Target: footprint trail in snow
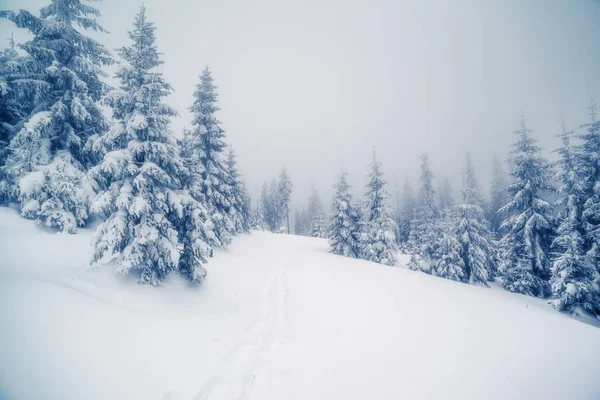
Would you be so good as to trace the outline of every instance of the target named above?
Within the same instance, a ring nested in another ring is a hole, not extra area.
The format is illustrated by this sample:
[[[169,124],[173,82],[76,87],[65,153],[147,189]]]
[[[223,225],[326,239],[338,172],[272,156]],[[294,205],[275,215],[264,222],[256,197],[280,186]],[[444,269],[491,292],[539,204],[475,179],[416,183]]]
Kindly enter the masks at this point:
[[[264,399],[271,390],[271,356],[281,345],[284,339],[284,332],[288,322],[287,304],[286,269],[287,250],[284,250],[283,255],[271,273],[263,289],[260,318],[246,333],[242,339],[234,346],[222,360],[222,364],[215,375],[206,382],[200,389],[194,400],[255,400]]]

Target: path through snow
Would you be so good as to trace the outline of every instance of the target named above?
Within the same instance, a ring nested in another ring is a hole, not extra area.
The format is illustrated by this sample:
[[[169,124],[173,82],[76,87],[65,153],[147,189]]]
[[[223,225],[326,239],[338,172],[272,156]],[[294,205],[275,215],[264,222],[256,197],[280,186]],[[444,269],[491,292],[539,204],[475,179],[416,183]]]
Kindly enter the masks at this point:
[[[221,361],[216,374],[203,385],[195,399],[200,400],[230,400],[263,399],[270,392],[271,354],[278,349],[285,337],[285,329],[289,321],[287,309],[287,289],[285,281],[288,246],[282,246],[273,256],[274,261],[271,274],[261,292],[261,304],[260,319],[247,330],[241,339],[228,353]]]

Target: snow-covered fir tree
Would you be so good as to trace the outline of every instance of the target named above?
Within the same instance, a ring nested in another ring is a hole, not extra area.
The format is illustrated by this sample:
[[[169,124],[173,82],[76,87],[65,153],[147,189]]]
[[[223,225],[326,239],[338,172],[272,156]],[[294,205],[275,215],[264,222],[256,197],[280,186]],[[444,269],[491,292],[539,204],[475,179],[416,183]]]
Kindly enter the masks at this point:
[[[324,215],[323,205],[317,190],[313,188],[309,201],[308,210],[307,210],[309,221],[309,232],[310,236],[315,237],[322,238],[326,237],[326,224],[325,220]]]
[[[531,137],[531,130],[526,126],[524,118],[521,116],[520,127],[514,133],[519,136],[513,147],[509,161],[511,182],[505,188],[512,199],[498,211],[508,216],[501,225],[501,230],[505,233],[501,240],[502,249],[501,260],[503,286],[507,291],[542,297],[550,296],[550,286],[548,282],[550,271],[549,249],[550,245],[551,224],[549,220],[550,205],[542,196],[544,192],[553,190],[549,176],[549,164],[540,154],[540,149],[536,144],[536,140]]]
[[[322,210],[318,210],[313,214],[313,218],[311,222],[310,233],[310,237],[321,238],[326,238],[326,224]]]
[[[420,189],[414,218],[411,226],[410,239],[412,251],[417,252],[423,260],[430,260],[434,258],[437,245],[440,239],[438,223],[438,210],[435,204],[435,191],[433,185],[433,174],[430,168],[428,156],[426,154],[421,157]],[[426,264],[424,271],[427,272]]]
[[[19,95],[19,90],[15,83],[16,77],[19,72],[21,64],[18,60],[19,56],[15,48],[15,44],[12,34],[9,40],[9,47],[0,52],[0,181],[3,181],[2,177],[3,173],[2,168],[5,164],[8,153],[7,149],[11,139],[14,135],[15,125],[24,119],[28,113],[25,103],[31,103],[27,108],[31,108],[33,102],[26,102],[18,99]],[[0,205],[4,202],[0,193]]]
[[[5,204],[17,201],[19,197],[19,186],[18,177],[21,170],[17,169],[10,171],[9,167],[5,167],[8,158],[11,153],[10,144],[15,135],[22,130],[27,122],[29,129],[37,119],[30,117],[35,108],[39,105],[40,99],[48,97],[51,87],[38,78],[43,75],[43,66],[33,57],[29,55],[20,56],[17,52],[15,43],[11,35],[9,42],[9,47],[0,53],[0,204]],[[37,143],[32,140],[31,154],[34,155]],[[15,143],[15,150],[23,152],[23,148]],[[19,162],[16,154],[10,162]],[[21,135],[21,140],[27,136]]]
[[[314,215],[318,212],[323,213],[323,207],[318,191],[313,187],[311,190],[311,194],[308,201],[307,213],[308,219],[312,221]]]
[[[342,172],[337,183],[334,186],[335,192],[332,204],[332,210],[328,233],[328,240],[331,253],[356,258],[360,255],[359,246],[359,217],[352,203],[352,196],[350,192],[350,186],[347,180],[347,173]]]
[[[264,212],[264,207],[260,198],[256,203],[255,207],[252,209],[251,220],[251,229],[258,230],[266,230],[267,228],[265,221]]]
[[[398,250],[395,236],[396,226],[390,209],[387,203],[387,201],[390,196],[385,187],[386,182],[383,178],[383,174],[381,168],[381,162],[378,161],[374,153],[372,162],[370,165],[371,171],[369,175],[368,191],[366,193],[364,229],[361,233],[360,250],[361,258],[383,264],[388,265],[395,265],[397,261],[397,256]]]
[[[246,185],[245,181],[241,181],[241,196],[243,200],[241,209],[243,229],[244,232],[248,232],[251,230],[253,217],[252,198],[248,189]]]
[[[278,223],[277,218],[277,213],[274,195],[275,197],[276,182],[273,180],[270,187],[267,185],[266,180],[263,184],[261,193],[260,204],[262,211],[263,220],[266,228],[272,232],[274,232]]]
[[[590,313],[600,315],[600,294],[594,283],[597,273],[594,268],[593,257],[587,254],[584,248],[585,242],[584,238],[585,232],[583,221],[583,217],[586,189],[585,182],[582,177],[581,163],[572,145],[573,131],[568,131],[563,120],[561,124],[561,135],[562,145],[557,151],[561,158],[556,162],[557,169],[556,180],[559,184],[560,197],[557,203],[559,225],[552,246],[557,255],[553,263],[551,271],[551,285],[554,299],[549,302],[558,310],[577,313],[580,308]]]
[[[12,130],[10,148],[3,170],[2,197],[8,197],[10,201],[21,201],[22,215],[64,231],[73,232],[76,226],[82,226],[87,218],[87,207],[90,191],[80,189],[88,186],[84,180],[88,167],[92,164],[93,154],[86,147],[92,139],[104,132],[106,128],[104,117],[98,103],[106,88],[100,79],[104,74],[100,68],[113,62],[106,49],[96,41],[84,35],[82,31],[88,29],[105,32],[95,19],[99,14],[97,9],[78,0],[52,0],[48,5],[41,8],[39,18],[26,11],[0,11],[0,16],[13,21],[18,27],[27,29],[34,37],[19,47],[28,55],[5,66],[10,70],[0,86],[7,91],[9,104],[15,104],[15,97],[11,100],[10,93],[16,94],[21,109],[4,110],[14,113],[11,121],[3,120],[3,127]],[[67,182],[56,178],[63,175]]]
[[[582,143],[578,151],[578,166],[582,175],[584,187],[584,206],[582,214],[584,231],[584,249],[600,272],[600,155],[600,122],[597,118],[596,104],[593,100],[589,108],[590,116],[590,122],[585,125],[586,130],[580,137]]]
[[[229,178],[229,184],[231,188],[231,195],[229,201],[231,205],[229,209],[229,216],[234,226],[236,233],[248,232],[250,223],[249,224],[250,214],[249,195],[237,167],[236,157],[232,147],[229,147],[226,165]]]
[[[284,231],[290,234],[290,228],[289,207],[292,189],[293,185],[285,167],[283,168],[278,176],[276,201],[280,225],[279,227],[280,231]]]
[[[227,146],[224,140],[225,134],[214,114],[220,109],[217,105],[217,88],[214,84],[210,69],[207,66],[201,75],[194,94],[194,103],[189,109],[193,116],[192,128],[187,131],[187,142],[190,163],[197,166],[191,170],[195,176],[189,190],[195,199],[205,204],[213,224],[214,232],[221,246],[228,245],[236,231],[242,228],[241,219],[236,222],[231,219],[237,219],[237,212],[231,210],[233,206],[232,188],[225,157]]]
[[[463,174],[463,186],[461,192],[461,203],[453,207],[446,222],[447,228],[446,236],[451,237],[442,240],[442,245],[435,254],[439,257],[436,267],[436,274],[440,276],[455,280],[460,276],[462,281],[474,284],[488,285],[487,281],[491,279],[495,272],[497,263],[497,253],[496,244],[493,240],[489,224],[485,217],[482,205],[483,202],[470,156],[467,153]],[[458,252],[461,262],[456,262],[456,252]],[[456,273],[461,265],[463,269],[462,273]]]
[[[414,194],[410,180],[406,178],[403,186],[400,210],[397,220],[398,230],[398,235],[397,239],[403,248],[407,248],[409,243],[412,222],[414,218],[415,202]]]
[[[461,194],[462,204],[471,204],[483,209],[485,204],[476,176],[471,157],[469,153],[466,153],[463,171],[463,180]]]
[[[499,211],[508,201],[507,193],[505,187],[507,183],[506,176],[501,160],[497,156],[493,156],[493,161],[492,178],[490,190],[490,201],[487,208],[487,217],[491,224],[491,228],[495,235],[498,235],[500,226],[504,218]]]
[[[467,269],[464,263],[463,258],[461,253],[463,249],[462,245],[453,234],[450,233],[445,235],[440,241],[439,247],[436,250],[436,261],[434,269],[435,275],[448,279],[460,282],[464,282],[467,280],[466,271]],[[411,258],[411,261],[409,265],[412,269],[419,269],[419,263]]]
[[[176,141],[169,130],[169,118],[177,114],[160,100],[171,92],[170,86],[155,68],[162,64],[155,43],[155,26],[147,20],[144,6],[136,16],[133,29],[129,33],[131,45],[117,50],[125,62],[115,76],[120,80],[120,89],[111,91],[105,102],[112,108],[114,121],[111,129],[96,141],[95,148],[103,150],[104,155],[100,163],[89,171],[101,189],[91,209],[107,219],[97,230],[94,245],[93,263],[100,263],[115,260],[117,272],[124,273],[133,270],[140,272],[140,283],[159,285],[169,272],[178,270],[192,282],[200,282],[206,274],[203,264],[211,254],[211,243],[214,239],[212,227],[205,208],[182,188],[182,182],[189,173],[179,155]]]

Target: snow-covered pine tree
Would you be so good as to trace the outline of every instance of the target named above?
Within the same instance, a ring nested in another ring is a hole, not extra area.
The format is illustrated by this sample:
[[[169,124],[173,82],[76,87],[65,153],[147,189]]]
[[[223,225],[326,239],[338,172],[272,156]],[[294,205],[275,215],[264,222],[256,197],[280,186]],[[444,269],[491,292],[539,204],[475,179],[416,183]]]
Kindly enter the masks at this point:
[[[270,230],[273,232],[279,232],[281,229],[282,222],[280,210],[280,202],[278,192],[278,186],[276,178],[272,178],[269,187],[268,195],[270,212]]]
[[[524,117],[521,117],[520,126],[514,133],[519,136],[513,147],[509,161],[511,181],[505,188],[512,199],[498,211],[508,215],[500,227],[505,234],[501,240],[502,252],[501,270],[503,279],[503,286],[507,291],[542,297],[550,296],[550,287],[548,283],[550,264],[549,255],[551,224],[549,220],[549,203],[541,197],[543,192],[553,190],[549,176],[550,169],[547,160],[540,155],[540,150],[525,123]]]
[[[10,47],[0,53],[0,205],[19,201],[19,184],[18,179],[22,170],[10,170],[6,164],[12,151],[9,145],[16,134],[22,130],[25,124],[29,122],[28,128],[32,127],[37,119],[29,117],[42,98],[47,96],[51,85],[45,85],[43,81],[36,79],[43,74],[42,66],[30,55],[19,56],[15,48],[15,44],[12,35],[9,41]],[[32,161],[36,159],[35,152],[38,143],[34,138],[28,137],[31,141],[30,155]],[[23,146],[16,143],[14,148],[16,152],[23,152]],[[17,164],[18,159],[16,154],[10,161]],[[43,158],[44,165],[49,163],[50,159]],[[35,211],[32,216],[35,220]],[[22,139],[26,136],[21,134]]]
[[[421,257],[421,256],[413,252],[413,253],[410,254],[410,259],[408,263],[407,262],[407,266],[410,270],[417,271],[422,271],[424,268],[424,261]]]
[[[232,147],[229,147],[226,163],[229,181],[229,185],[231,188],[231,195],[229,200],[230,204],[229,213],[229,217],[234,225],[235,233],[247,232],[249,228],[249,214],[248,195],[238,170],[235,154]]]
[[[0,52],[0,181],[3,181],[3,175],[2,168],[6,161],[8,144],[14,135],[15,125],[22,121],[28,113],[24,103],[29,103],[30,108],[32,102],[18,101],[19,94],[15,82],[21,63],[17,61],[19,56],[15,48],[15,44],[12,34],[9,40],[9,47]],[[0,189],[0,204],[3,203],[2,189]]]
[[[387,201],[390,196],[385,187],[386,182],[383,178],[383,173],[381,169],[381,163],[377,159],[375,153],[373,153],[373,160],[370,166],[371,170],[369,177],[368,190],[366,194],[365,210],[364,232],[361,232],[361,257],[367,260],[387,265],[395,265],[397,261],[397,257],[398,249],[395,236],[396,226],[390,209],[387,203]]]
[[[483,209],[484,205],[484,200],[480,190],[474,169],[471,157],[469,153],[466,153],[463,171],[463,181],[461,193],[462,203],[465,204],[471,204]]]
[[[366,215],[367,211],[366,206],[366,200],[356,200],[353,205],[353,210],[355,217],[357,230],[358,244],[357,258],[366,259],[365,253],[370,253],[370,248],[369,231],[367,228],[367,220]]]
[[[350,186],[347,180],[347,173],[341,172],[338,182],[334,186],[335,192],[332,207],[331,218],[328,233],[328,240],[331,253],[356,258],[359,256],[359,237],[360,233],[358,229],[359,217],[352,203],[352,196],[350,192]]]
[[[410,235],[411,248],[420,255],[420,257],[426,261],[434,258],[437,245],[440,239],[438,223],[438,211],[435,202],[435,191],[433,187],[433,174],[430,168],[428,156],[425,153],[421,158],[420,190]],[[424,272],[428,271],[424,262]]]
[[[449,220],[450,235],[460,244],[459,252],[464,268],[464,281],[473,284],[488,286],[487,282],[494,275],[497,265],[497,249],[491,233],[489,223],[484,216],[483,201],[476,178],[470,155],[467,154],[463,173],[462,202],[452,208]],[[447,243],[447,248],[453,251],[451,243]],[[447,255],[453,260],[452,254]]]
[[[461,253],[463,249],[461,244],[454,235],[449,233],[445,235],[440,241],[440,245],[436,250],[436,261],[434,269],[434,275],[460,282],[464,282],[468,279],[466,275],[466,269]],[[411,262],[409,266],[412,269],[419,269],[419,266],[416,261],[411,258]]]
[[[109,54],[102,45],[82,33],[82,28],[105,32],[95,19],[99,14],[98,10],[77,0],[52,0],[50,4],[41,8],[39,18],[26,11],[0,11],[0,16],[13,21],[18,27],[27,29],[34,37],[19,47],[28,55],[14,67],[17,77],[10,74],[2,86],[17,94],[18,99],[27,115],[22,121],[8,122],[20,130],[15,131],[10,143],[10,153],[3,168],[3,194],[11,197],[11,201],[20,200],[24,217],[37,220],[49,226],[72,232],[87,220],[87,206],[89,190],[79,190],[86,185],[85,176],[93,156],[86,148],[89,141],[106,130],[106,125],[101,109],[96,105],[107,88],[99,78],[105,75],[100,68],[113,62]],[[67,177],[68,185],[56,179],[57,174]]]
[[[21,56],[17,53],[14,40],[12,35],[9,39],[9,47],[0,53],[0,204],[18,201],[19,195],[19,189],[18,184],[4,167],[10,154],[9,145],[15,136],[29,120],[34,111],[48,95],[52,87],[41,80],[44,66],[33,57],[28,54]],[[22,150],[15,146],[17,151]],[[29,127],[33,126],[30,122]]]
[[[180,274],[191,283],[199,283],[206,277],[207,273],[203,265],[207,262],[207,259],[213,255],[213,249],[219,242],[214,232],[212,222],[204,205],[195,199],[191,195],[187,189],[174,192],[178,197],[172,197],[172,206],[173,210],[172,217],[173,224],[178,232],[178,247],[179,253],[178,269]],[[150,283],[156,286],[161,280],[155,281],[141,279],[141,283]]]
[[[274,200],[273,196],[274,194],[273,188],[270,189],[267,185],[266,180],[263,184],[261,194],[260,205],[262,209],[263,219],[265,225],[265,229],[267,229],[274,233],[275,227],[277,223],[276,220]],[[274,181],[272,181],[272,186],[276,185]]]
[[[258,230],[264,230],[268,229],[265,222],[264,211],[264,207],[260,198],[256,203],[256,205],[252,211],[251,229]]]
[[[321,210],[317,210],[313,215],[313,218],[311,222],[310,233],[310,237],[321,238],[326,238],[326,223],[323,214]]]
[[[241,196],[243,200],[242,207],[241,206],[242,221],[243,231],[248,232],[252,229],[253,217],[252,202],[252,198],[247,188],[245,181],[241,181]]]
[[[315,237],[322,238],[326,237],[326,223],[325,223],[323,206],[318,193],[317,190],[313,188],[308,207],[309,231],[310,236]]]
[[[411,225],[414,218],[415,202],[414,194],[410,180],[406,178],[403,186],[401,206],[400,212],[397,220],[399,237],[397,239],[403,248],[408,247],[411,230]]]
[[[558,170],[555,179],[560,185],[559,189],[560,197],[557,202],[559,226],[552,244],[553,249],[557,255],[553,263],[551,285],[554,299],[549,302],[558,310],[576,313],[580,307],[590,313],[600,315],[600,295],[593,282],[597,274],[594,269],[593,258],[586,254],[584,247],[584,226],[582,222],[585,198],[585,183],[582,179],[581,164],[571,142],[574,132],[567,129],[563,120],[561,124],[561,133],[559,137],[562,141],[562,145],[556,152],[561,156],[556,165]]]
[[[315,213],[319,211],[322,213],[323,211],[323,206],[319,195],[317,190],[315,189],[313,184],[313,186],[311,190],[311,194],[308,201],[307,214],[309,220],[312,221],[313,218]]]
[[[95,142],[96,149],[103,149],[105,154],[99,164],[89,171],[101,189],[91,209],[107,218],[95,233],[93,263],[100,263],[115,260],[117,271],[124,274],[131,270],[140,271],[140,283],[159,285],[169,272],[178,270],[192,282],[200,282],[206,274],[202,264],[211,255],[212,227],[205,208],[182,188],[182,182],[189,173],[179,155],[176,141],[169,130],[169,118],[177,113],[160,101],[173,90],[160,73],[152,71],[162,64],[155,43],[155,26],[147,21],[144,6],[135,17],[134,27],[129,33],[132,45],[117,50],[125,62],[116,75],[120,82],[120,90],[111,91],[105,101],[112,108],[114,121],[112,128]]]
[[[493,161],[492,180],[490,190],[490,201],[487,208],[487,218],[491,224],[491,228],[497,238],[499,235],[499,228],[504,218],[499,211],[501,207],[508,203],[508,199],[505,187],[507,183],[506,176],[501,160],[497,156],[493,156]]]
[[[578,157],[579,167],[583,178],[585,197],[582,215],[584,231],[584,250],[592,259],[597,268],[600,273],[600,155],[600,120],[597,120],[596,104],[593,100],[589,109],[590,117],[590,122],[585,125],[586,131],[580,137],[582,144],[578,151]]]
[[[220,109],[217,105],[217,88],[214,84],[210,69],[207,66],[201,75],[194,94],[194,103],[189,109],[193,116],[192,128],[187,131],[190,157],[190,163],[198,165],[196,170],[192,169],[192,173],[197,176],[191,179],[195,182],[190,188],[190,193],[199,201],[205,204],[213,224],[215,234],[221,246],[225,246],[231,242],[232,236],[238,228],[232,219],[232,189],[225,159],[227,146],[224,141],[225,134],[214,114]]]
[[[280,172],[277,184],[277,193],[276,197],[277,199],[276,203],[278,206],[277,211],[279,223],[280,221],[279,232],[285,230],[289,235],[290,229],[289,206],[292,189],[292,183],[285,167]]]

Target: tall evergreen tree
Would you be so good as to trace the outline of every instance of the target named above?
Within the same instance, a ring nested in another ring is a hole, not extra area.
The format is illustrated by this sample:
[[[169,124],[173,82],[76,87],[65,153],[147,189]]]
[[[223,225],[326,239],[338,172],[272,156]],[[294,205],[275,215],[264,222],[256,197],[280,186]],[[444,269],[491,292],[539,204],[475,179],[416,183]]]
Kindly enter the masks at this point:
[[[265,220],[264,211],[264,207],[261,199],[256,201],[256,205],[252,211],[251,229],[260,230],[266,230],[267,226]]]
[[[498,236],[500,226],[504,218],[499,211],[509,200],[505,189],[507,183],[506,176],[502,163],[498,157],[494,155],[493,162],[492,179],[490,191],[490,201],[487,210],[487,217],[491,224],[492,231]]]
[[[117,271],[124,274],[133,269],[140,272],[140,283],[159,285],[169,272],[178,270],[193,283],[201,281],[206,273],[202,265],[211,254],[210,240],[214,237],[205,208],[182,189],[182,182],[189,173],[178,153],[177,144],[169,129],[169,118],[177,114],[160,100],[171,92],[171,88],[160,73],[152,71],[161,64],[155,42],[155,26],[146,19],[146,8],[142,7],[136,16],[133,29],[129,33],[132,45],[119,49],[119,54],[126,62],[116,75],[120,82],[120,90],[111,91],[106,100],[113,110],[114,123],[111,130],[96,141],[95,148],[103,149],[104,155],[99,164],[91,169],[90,173],[101,189],[92,207],[94,211],[106,217],[105,222],[98,228],[94,242],[93,262],[105,262],[115,259]]]
[[[600,120],[597,120],[596,103],[593,101],[589,109],[590,113],[590,122],[585,125],[586,130],[580,137],[583,143],[578,150],[578,161],[583,179],[584,187],[584,203],[582,215],[584,231],[584,249],[592,259],[600,273],[600,155]]]
[[[229,209],[229,217],[233,224],[236,233],[248,232],[249,228],[250,209],[249,202],[249,196],[237,168],[237,161],[232,147],[229,147],[226,163],[230,188],[231,186],[231,195],[229,200],[231,205]]]
[[[591,314],[600,314],[600,295],[593,282],[597,274],[593,266],[593,258],[585,252],[584,243],[585,228],[583,222],[586,183],[582,178],[581,164],[571,142],[574,132],[567,130],[563,119],[561,123],[561,133],[559,137],[562,141],[562,147],[557,150],[560,157],[556,164],[558,169],[556,180],[560,185],[559,191],[561,195],[557,203],[559,210],[558,214],[559,226],[552,247],[557,254],[552,267],[551,285],[554,299],[549,302],[559,311],[577,312],[579,306]]]
[[[323,207],[318,191],[313,187],[311,191],[311,194],[309,198],[307,212],[308,213],[307,217],[311,222],[313,219],[315,214],[319,212],[323,215]]]
[[[265,226],[265,228],[273,232],[277,223],[273,195],[273,188],[269,189],[265,180],[262,187],[260,202],[260,206],[262,211],[263,219]],[[272,186],[276,183],[273,181]]]
[[[241,209],[243,229],[244,232],[248,232],[251,230],[253,217],[252,202],[252,198],[248,189],[246,185],[245,181],[241,181],[241,196],[243,200]]]
[[[347,174],[342,172],[337,183],[334,187],[335,191],[332,207],[331,219],[329,225],[328,240],[331,253],[356,258],[360,255],[359,246],[359,237],[360,233],[358,229],[359,217],[352,203],[352,196],[350,192],[350,186],[347,180]]]
[[[420,188],[415,217],[411,229],[410,238],[412,250],[419,254],[424,260],[430,260],[434,258],[437,244],[439,241],[439,227],[437,226],[438,210],[435,204],[435,191],[433,187],[433,174],[430,168],[428,156],[425,153],[421,158],[421,163]]]
[[[188,132],[188,143],[191,163],[197,165],[196,170],[192,169],[192,173],[197,175],[190,190],[195,199],[205,203],[214,227],[214,232],[221,246],[225,246],[231,242],[232,236],[241,225],[241,220],[237,225],[232,219],[232,213],[235,219],[235,210],[232,211],[232,188],[225,157],[227,146],[224,140],[225,135],[215,114],[219,109],[217,105],[217,88],[214,84],[210,70],[207,66],[201,75],[194,94],[194,103],[189,109],[193,116],[192,127]]]
[[[408,178],[406,178],[403,186],[401,206],[399,216],[397,220],[398,228],[398,240],[403,247],[407,247],[410,238],[412,222],[415,216],[415,199],[411,184]]]
[[[463,249],[461,244],[453,234],[447,234],[441,239],[439,247],[436,250],[436,261],[434,269],[435,275],[448,279],[460,282],[464,282],[468,279],[466,273],[467,268],[464,263],[463,258],[461,253]],[[411,269],[418,269],[419,265],[418,261],[411,258]]]
[[[321,210],[317,210],[313,215],[313,218],[311,222],[310,233],[310,237],[321,238],[326,238],[326,223],[323,214]]]
[[[52,0],[50,4],[41,8],[39,18],[26,11],[0,11],[0,16],[13,21],[18,27],[27,29],[34,37],[19,47],[28,55],[18,62],[7,65],[11,70],[1,86],[13,95],[8,96],[5,111],[12,114],[1,125],[11,131],[10,151],[3,167],[2,196],[10,197],[10,201],[20,200],[24,217],[37,220],[49,226],[72,232],[87,220],[87,205],[91,190],[79,190],[84,187],[87,168],[92,164],[93,155],[86,147],[89,141],[105,131],[106,125],[101,109],[96,105],[106,88],[100,79],[104,74],[100,68],[113,62],[106,48],[96,41],[84,35],[81,30],[88,29],[105,32],[95,19],[99,16],[98,10],[77,0]],[[59,175],[67,181],[55,179]]]
[[[320,238],[324,238],[326,235],[326,228],[325,223],[323,206],[318,193],[316,189],[313,189],[311,196],[309,199],[308,212],[308,216],[310,226],[309,231],[310,236]]]
[[[381,170],[381,163],[376,159],[375,152],[370,166],[371,170],[369,178],[367,197],[365,212],[364,230],[361,235],[361,257],[367,260],[387,265],[394,265],[397,261],[397,256],[398,250],[395,236],[396,226],[389,207],[386,202],[390,196],[385,187],[386,183]]]
[[[280,223],[285,224],[285,227],[288,234],[290,233],[290,229],[289,206],[292,189],[292,183],[290,178],[285,168],[283,168],[280,173],[279,178],[277,184],[277,199],[276,203],[278,206],[278,214]],[[284,228],[281,225],[280,228]]]
[[[481,284],[488,287],[487,281],[491,279],[496,268],[497,258],[497,250],[490,230],[489,223],[485,218],[482,205],[483,201],[481,196],[470,156],[467,153],[463,175],[462,202],[452,208],[448,224],[449,231],[447,235],[454,238],[459,245],[458,249],[450,240],[444,244],[444,249],[437,250],[448,252],[442,255],[442,270],[438,270],[438,275],[444,276],[444,272],[450,274],[447,278],[454,279],[461,275],[463,281],[473,284]],[[451,261],[455,260],[454,252],[458,252],[462,263],[450,265]],[[464,269],[463,274],[456,274],[456,270],[461,264]]]
[[[480,189],[476,176],[471,157],[469,153],[466,153],[463,172],[463,184],[461,192],[462,200],[462,204],[469,204],[477,206],[482,209],[483,209],[485,203],[482,195]]]
[[[550,287],[548,283],[550,264],[548,255],[550,243],[551,224],[549,220],[549,203],[541,197],[544,191],[549,191],[553,190],[549,176],[549,166],[547,160],[540,155],[540,149],[531,135],[531,130],[527,128],[524,118],[521,117],[520,127],[514,133],[519,136],[514,146],[509,160],[511,181],[506,187],[511,200],[498,211],[510,216],[502,223],[501,228],[505,233],[501,241],[503,250],[502,259],[503,287],[508,291],[536,296],[545,297],[550,294]]]
[[[3,181],[3,173],[2,168],[6,162],[6,158],[8,154],[8,146],[11,140],[14,135],[15,125],[24,119],[28,112],[26,109],[31,107],[33,102],[27,107],[26,102],[19,99],[19,90],[14,82],[17,81],[16,77],[19,73],[23,63],[18,61],[19,56],[15,48],[15,44],[12,34],[9,40],[9,47],[0,52],[0,181]],[[0,194],[0,204],[4,203],[2,194]]]
[[[277,179],[273,178],[272,179],[269,186],[267,192],[266,201],[264,202],[265,206],[265,217],[267,221],[269,228],[270,232],[279,232],[281,228],[281,223],[282,223],[280,210]]]

